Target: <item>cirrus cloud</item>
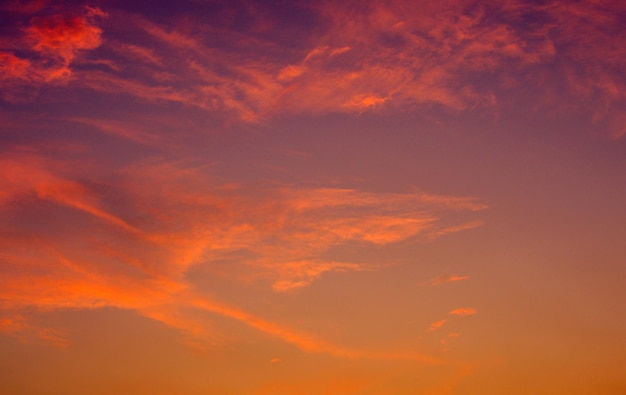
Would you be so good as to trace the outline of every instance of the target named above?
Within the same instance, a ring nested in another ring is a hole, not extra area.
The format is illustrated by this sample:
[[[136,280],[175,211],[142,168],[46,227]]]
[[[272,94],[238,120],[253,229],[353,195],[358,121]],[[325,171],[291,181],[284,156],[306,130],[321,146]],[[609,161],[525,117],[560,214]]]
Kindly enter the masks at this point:
[[[479,212],[487,207],[474,198],[443,196],[420,193],[375,193],[350,189],[328,188],[307,189],[283,187],[252,189],[243,185],[220,185],[199,169],[166,162],[151,163],[119,169],[114,181],[84,181],[82,172],[91,170],[29,152],[12,152],[1,156],[0,187],[0,214],[3,218],[0,260],[4,261],[0,295],[0,304],[14,333],[20,328],[10,324],[26,308],[49,310],[102,308],[108,306],[131,310],[181,330],[192,344],[211,340],[213,335],[203,315],[189,311],[200,310],[234,319],[307,350],[354,357],[369,355],[339,347],[221,302],[195,286],[189,271],[199,270],[235,283],[253,281],[276,293],[309,286],[329,273],[379,270],[382,265],[333,260],[327,253],[333,248],[350,243],[391,248],[396,243],[412,240],[427,242],[457,221],[455,213]],[[225,259],[233,263],[227,266],[221,264]],[[33,220],[33,215],[48,221]],[[400,358],[414,358],[407,354]]]

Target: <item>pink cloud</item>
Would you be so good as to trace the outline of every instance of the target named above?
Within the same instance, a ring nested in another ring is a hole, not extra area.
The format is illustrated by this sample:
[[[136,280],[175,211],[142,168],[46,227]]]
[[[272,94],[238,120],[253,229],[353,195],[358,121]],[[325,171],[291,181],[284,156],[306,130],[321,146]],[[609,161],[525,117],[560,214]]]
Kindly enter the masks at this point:
[[[25,82],[66,81],[72,74],[72,84],[96,90],[104,94],[124,93],[142,100],[175,102],[248,123],[257,123],[281,114],[361,113],[365,111],[408,111],[437,108],[455,112],[480,108],[494,110],[513,105],[511,91],[526,85],[536,97],[534,106],[561,109],[585,107],[589,109],[589,119],[602,127],[615,139],[625,134],[619,110],[625,99],[626,83],[618,71],[624,67],[624,38],[609,32],[617,30],[620,22],[617,16],[624,5],[618,2],[603,3],[589,2],[569,3],[549,2],[541,6],[533,6],[533,11],[542,15],[543,24],[529,25],[523,22],[529,6],[520,0],[496,4],[484,3],[468,9],[465,1],[447,1],[425,5],[390,0],[386,2],[346,3],[321,2],[309,10],[325,21],[321,33],[301,41],[307,45],[297,49],[281,47],[279,43],[257,37],[258,30],[232,31],[226,28],[202,24],[190,17],[184,28],[162,26],[138,15],[118,14],[134,33],[103,44],[128,60],[98,59],[99,64],[115,65],[106,70],[76,73],[71,66],[79,54],[102,45],[101,32],[96,21],[107,13],[95,8],[85,8],[81,16],[57,15],[35,18],[25,31],[33,51],[47,60],[41,63],[34,57],[18,57],[14,47],[5,45],[0,60],[2,78]],[[264,32],[276,25],[269,20],[261,23]],[[214,34],[222,37],[220,46],[210,42]],[[173,50],[182,56],[171,56]]]

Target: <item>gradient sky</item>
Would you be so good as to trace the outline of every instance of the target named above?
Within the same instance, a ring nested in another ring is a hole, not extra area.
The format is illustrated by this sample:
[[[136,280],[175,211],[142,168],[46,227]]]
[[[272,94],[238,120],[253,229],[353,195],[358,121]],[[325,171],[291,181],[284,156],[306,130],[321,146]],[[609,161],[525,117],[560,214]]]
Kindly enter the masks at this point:
[[[169,394],[335,395],[352,394],[610,395],[626,393],[626,1],[619,0],[265,1],[241,0],[135,1],[105,0],[83,1],[9,0],[0,3],[0,393],[5,394]]]

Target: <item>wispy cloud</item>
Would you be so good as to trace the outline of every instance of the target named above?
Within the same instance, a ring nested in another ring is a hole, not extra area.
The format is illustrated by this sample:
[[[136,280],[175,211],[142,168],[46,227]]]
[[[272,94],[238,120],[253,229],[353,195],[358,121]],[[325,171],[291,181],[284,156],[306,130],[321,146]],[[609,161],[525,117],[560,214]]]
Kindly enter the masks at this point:
[[[68,121],[80,124],[91,126],[104,133],[115,135],[134,142],[147,145],[159,145],[163,144],[163,137],[155,133],[148,132],[142,127],[137,125],[137,123],[127,123],[120,121],[106,120],[91,118],[77,117],[67,119]]]
[[[155,54],[155,51],[149,48],[137,45],[121,42],[119,43],[115,43],[111,45],[113,49],[129,59],[136,60],[155,66],[162,67],[164,66],[163,62],[161,58]]]
[[[451,315],[466,316],[473,315],[477,314],[477,310],[473,308],[457,308],[452,310],[448,313]]]
[[[185,276],[191,269],[216,270],[230,282],[255,281],[278,293],[308,286],[325,275],[335,272],[351,272],[380,269],[379,265],[329,259],[327,252],[332,248],[353,242],[384,247],[412,239],[426,241],[454,219],[454,212],[469,212],[486,207],[473,198],[427,195],[419,193],[374,193],[350,189],[248,188],[242,185],[218,185],[203,168],[163,162],[119,169],[114,181],[82,182],[89,169],[34,154],[17,152],[1,156],[0,187],[0,210],[11,219],[0,226],[3,235],[1,259],[8,263],[1,280],[0,304],[4,310],[18,312],[27,307],[43,309],[88,309],[109,306],[131,310],[179,329],[190,339],[210,339],[212,335],[202,315],[184,312],[191,309],[210,312],[233,319],[309,351],[356,358],[405,358],[428,361],[427,357],[410,354],[388,354],[349,350],[261,318],[254,314],[215,300],[195,289],[192,279]],[[49,216],[46,223],[28,221],[30,211]],[[229,267],[217,262],[239,256]]]
[[[0,317],[0,333],[3,334],[14,337],[26,343],[38,340],[56,347],[66,347],[69,343],[62,333],[52,328],[43,328],[31,324],[23,317],[19,315],[14,315],[10,317]]]
[[[447,315],[456,316],[469,316],[477,314],[477,310],[473,308],[457,308],[450,311]],[[450,319],[445,318],[440,320],[439,320],[432,323],[429,328],[430,331],[434,331],[439,329],[450,321]],[[448,337],[456,337],[459,335],[455,333]]]
[[[619,30],[622,4],[585,2],[571,3],[548,2],[530,7],[525,2],[485,3],[468,8],[466,2],[441,2],[424,6],[398,1],[382,2],[372,1],[357,4],[324,2],[305,8],[310,17],[323,22],[324,29],[310,36],[303,30],[300,46],[286,47],[278,40],[279,34],[258,35],[255,26],[231,28],[215,23],[205,23],[190,16],[183,27],[162,25],[143,17],[113,10],[117,20],[126,21],[123,33],[117,24],[104,24],[111,39],[103,43],[101,22],[106,13],[96,8],[85,8],[80,16],[58,14],[34,17],[23,32],[20,54],[26,44],[34,56],[22,56],[10,45],[0,46],[1,77],[6,80],[34,82],[66,80],[72,74],[72,86],[88,87],[104,94],[125,94],[144,100],[181,103],[224,117],[254,123],[285,113],[361,113],[365,111],[403,111],[440,108],[455,112],[481,108],[500,110],[502,106],[513,105],[511,92],[523,85],[535,92],[535,105],[550,108],[579,106],[581,102],[589,103],[589,121],[603,125],[615,139],[623,135],[624,125],[620,104],[624,102],[625,80],[618,71],[624,63],[623,38],[610,32]],[[103,45],[107,49],[91,60],[93,67],[74,72],[70,65],[80,53]],[[524,23],[530,14],[537,16],[541,23]],[[264,17],[280,18],[268,9]],[[116,67],[100,68],[94,66],[105,63]]]
[[[462,275],[443,275],[445,276],[440,276],[430,280],[429,284],[433,286],[437,286],[443,284],[452,282],[456,282],[466,280],[471,278],[470,276]]]
[[[33,14],[41,10],[49,4],[51,0],[9,0],[3,4],[0,8],[5,11],[18,13]]]
[[[440,328],[448,322],[448,320],[447,319],[443,319],[432,323],[431,324],[429,329],[432,331],[438,330]]]

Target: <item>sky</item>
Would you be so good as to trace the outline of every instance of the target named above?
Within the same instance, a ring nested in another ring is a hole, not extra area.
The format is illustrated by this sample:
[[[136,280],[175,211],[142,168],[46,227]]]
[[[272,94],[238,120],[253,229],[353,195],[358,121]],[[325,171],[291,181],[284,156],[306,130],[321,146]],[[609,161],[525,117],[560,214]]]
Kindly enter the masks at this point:
[[[0,390],[1,394],[301,395],[626,394],[626,73],[626,3],[620,0],[263,1],[247,0],[122,1],[118,0],[7,0],[0,3]]]

